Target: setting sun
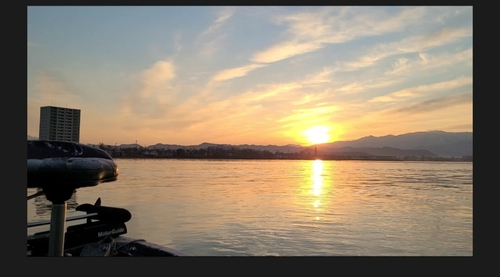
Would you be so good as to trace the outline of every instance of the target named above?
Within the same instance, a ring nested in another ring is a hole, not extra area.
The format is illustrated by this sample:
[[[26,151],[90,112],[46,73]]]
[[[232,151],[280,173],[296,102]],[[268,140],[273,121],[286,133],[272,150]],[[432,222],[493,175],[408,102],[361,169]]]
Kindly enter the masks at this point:
[[[329,130],[327,127],[323,126],[315,126],[305,131],[304,133],[308,141],[313,144],[318,144],[325,143],[329,141],[330,136],[328,132]]]

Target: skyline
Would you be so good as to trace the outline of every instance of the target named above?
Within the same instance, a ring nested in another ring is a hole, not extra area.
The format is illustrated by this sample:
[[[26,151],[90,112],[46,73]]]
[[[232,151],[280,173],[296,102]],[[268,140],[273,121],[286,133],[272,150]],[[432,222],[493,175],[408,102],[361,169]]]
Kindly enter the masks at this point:
[[[355,6],[302,7],[272,6],[229,7],[217,6],[188,7],[166,6],[155,7],[85,6],[29,6],[27,10],[28,90],[28,135],[38,137],[39,113],[42,105],[81,109],[80,141],[84,143],[125,144],[137,142],[141,145],[167,144],[196,145],[205,142],[224,144],[308,145],[316,143],[358,139],[365,136],[381,136],[433,130],[452,132],[472,132],[472,7],[382,6],[373,7]]]

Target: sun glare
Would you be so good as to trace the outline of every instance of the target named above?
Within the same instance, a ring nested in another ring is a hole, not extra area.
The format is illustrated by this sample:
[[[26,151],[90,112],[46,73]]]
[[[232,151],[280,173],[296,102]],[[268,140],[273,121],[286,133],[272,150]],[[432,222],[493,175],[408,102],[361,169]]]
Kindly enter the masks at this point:
[[[318,144],[325,143],[329,141],[330,136],[328,132],[329,130],[327,127],[323,126],[315,126],[305,131],[304,133],[308,141],[313,144]]]

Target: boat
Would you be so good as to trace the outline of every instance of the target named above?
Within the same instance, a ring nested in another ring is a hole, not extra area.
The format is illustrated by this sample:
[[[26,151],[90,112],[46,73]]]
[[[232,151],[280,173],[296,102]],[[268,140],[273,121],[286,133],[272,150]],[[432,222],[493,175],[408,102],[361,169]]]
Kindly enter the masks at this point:
[[[99,197],[94,204],[87,203],[76,206],[76,210],[83,214],[66,218],[67,202],[77,189],[87,189],[105,183],[117,181],[119,173],[118,166],[109,154],[103,150],[92,146],[74,142],[47,140],[27,140],[27,162],[28,188],[38,188],[38,192],[28,197],[28,201],[35,197],[44,196],[52,203],[50,220],[32,222],[28,222],[27,227],[50,225],[50,230],[27,235],[27,257],[113,257],[117,256],[134,257],[171,257],[190,256],[189,254],[166,246],[149,242],[141,238],[132,238],[125,236],[127,232],[126,224],[132,217],[131,213],[124,208],[108,206],[103,206]],[[66,221],[86,220],[82,223],[66,227]]]

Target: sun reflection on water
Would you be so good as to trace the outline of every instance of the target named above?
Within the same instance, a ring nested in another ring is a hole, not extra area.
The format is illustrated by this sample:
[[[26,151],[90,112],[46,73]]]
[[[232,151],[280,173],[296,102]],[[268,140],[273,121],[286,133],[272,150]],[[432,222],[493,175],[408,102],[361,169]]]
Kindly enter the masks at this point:
[[[319,208],[320,204],[321,204],[320,200],[315,200],[313,204],[313,205],[315,208]]]
[[[312,174],[311,178],[313,182],[312,187],[312,191],[313,199],[312,204],[316,213],[321,213],[323,209],[322,208],[322,203],[321,199],[323,195],[324,191],[324,171],[323,173],[324,164],[322,160],[314,160],[312,164]],[[318,222],[321,218],[318,214],[315,218]]]
[[[313,173],[312,177],[313,181],[313,194],[316,196],[320,196],[322,192],[323,182],[323,161],[321,160],[315,160],[313,163]]]

